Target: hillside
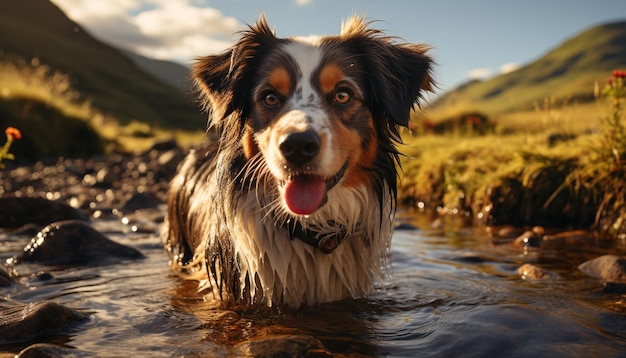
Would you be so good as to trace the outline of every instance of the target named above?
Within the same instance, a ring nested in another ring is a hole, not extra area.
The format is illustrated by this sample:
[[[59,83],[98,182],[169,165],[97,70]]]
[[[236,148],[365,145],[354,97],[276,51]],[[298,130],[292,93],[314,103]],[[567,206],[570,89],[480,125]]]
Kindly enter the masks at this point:
[[[0,1],[0,59],[5,61],[15,58],[30,59],[35,58],[41,63],[70,76],[73,88],[85,99],[90,101],[95,108],[118,119],[123,124],[135,120],[162,128],[176,128],[190,130],[201,129],[206,122],[188,91],[182,90],[152,75],[120,51],[94,38],[75,23],[66,17],[64,13],[47,0]]]
[[[138,66],[155,77],[168,84],[180,89],[185,92],[189,92],[191,87],[190,76],[190,68],[184,66],[178,63],[162,60],[152,59],[135,53],[130,51],[124,51],[124,54],[134,62]]]
[[[602,86],[613,69],[626,68],[626,21],[598,26],[587,30],[569,39],[532,63],[526,65],[516,71],[482,81],[471,81],[444,94],[428,107],[429,116],[436,118],[455,115],[467,111],[478,111],[491,115],[532,109],[535,102],[541,103],[547,98],[583,102],[591,102],[594,98],[594,83],[599,82]]]

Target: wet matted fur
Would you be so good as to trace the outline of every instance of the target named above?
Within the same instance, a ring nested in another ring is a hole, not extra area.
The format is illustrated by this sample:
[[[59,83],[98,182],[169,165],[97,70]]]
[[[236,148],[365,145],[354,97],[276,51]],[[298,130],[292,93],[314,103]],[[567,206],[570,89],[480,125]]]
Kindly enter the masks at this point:
[[[172,182],[164,233],[172,267],[183,277],[200,281],[200,288],[210,290],[217,298],[240,303],[298,306],[316,304],[365,295],[385,273],[395,211],[398,156],[395,146],[400,140],[398,129],[407,126],[411,111],[420,98],[421,90],[431,90],[431,62],[426,45],[398,43],[358,17],[348,19],[338,36],[278,38],[262,18],[245,32],[233,47],[221,54],[201,58],[195,63],[194,78],[209,115],[209,123],[220,135],[219,143],[189,153]]]

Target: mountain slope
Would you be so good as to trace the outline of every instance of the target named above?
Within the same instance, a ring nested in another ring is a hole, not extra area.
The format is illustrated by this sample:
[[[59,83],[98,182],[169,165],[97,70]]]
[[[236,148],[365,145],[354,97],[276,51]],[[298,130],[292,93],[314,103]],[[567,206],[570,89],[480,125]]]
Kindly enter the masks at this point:
[[[43,64],[69,75],[72,79],[72,85],[77,90],[97,108],[118,118],[122,124],[134,119],[164,128],[199,129],[204,126],[205,120],[188,92],[175,87],[153,76],[135,63],[120,51],[99,41],[87,33],[77,24],[67,18],[63,12],[47,0],[0,1],[0,59],[5,58],[18,57],[26,59],[36,58]]]
[[[138,66],[155,77],[170,85],[171,85],[185,92],[189,92],[191,87],[190,76],[191,72],[190,68],[174,62],[169,61],[152,59],[135,53],[130,51],[124,51],[124,54],[134,62]]]
[[[513,72],[482,81],[469,82],[443,95],[428,108],[433,116],[442,115],[455,115],[462,111],[477,110],[491,115],[532,108],[535,102],[541,103],[545,98],[569,99],[581,102],[591,101],[594,97],[594,84],[598,81],[601,85],[609,77],[612,70],[626,67],[626,21],[598,26],[587,30],[569,39],[537,60]]]

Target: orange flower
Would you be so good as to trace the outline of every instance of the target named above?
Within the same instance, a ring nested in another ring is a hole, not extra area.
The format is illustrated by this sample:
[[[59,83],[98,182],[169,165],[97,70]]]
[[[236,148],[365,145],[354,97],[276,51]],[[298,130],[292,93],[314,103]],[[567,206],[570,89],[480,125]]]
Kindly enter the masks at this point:
[[[626,71],[620,70],[614,70],[612,74],[613,74],[613,77],[618,78],[625,78],[626,76]]]
[[[12,139],[17,140],[21,139],[21,133],[18,128],[12,127],[7,127],[5,130],[6,135],[7,137],[11,137]]]

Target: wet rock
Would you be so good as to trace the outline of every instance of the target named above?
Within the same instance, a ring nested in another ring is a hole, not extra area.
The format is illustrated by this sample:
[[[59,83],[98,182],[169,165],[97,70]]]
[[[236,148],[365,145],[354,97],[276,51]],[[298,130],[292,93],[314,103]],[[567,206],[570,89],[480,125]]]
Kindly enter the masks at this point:
[[[148,152],[153,151],[159,151],[157,152],[167,151],[178,148],[178,144],[175,139],[167,139],[165,140],[159,141],[154,143]]]
[[[493,258],[487,256],[480,253],[470,252],[462,252],[456,256],[450,257],[447,259],[454,261],[468,263],[483,263],[487,262],[494,261]]]
[[[608,282],[606,282],[601,292],[607,294],[622,294],[626,293],[626,283]]]
[[[17,358],[48,358],[67,357],[65,358],[74,357],[78,357],[74,350],[56,345],[52,344],[38,343],[30,346],[21,351],[17,356]]]
[[[575,243],[581,241],[588,240],[593,238],[589,231],[583,230],[573,230],[569,231],[565,231],[550,235],[546,235],[542,238],[546,241],[561,241],[564,243]]]
[[[74,324],[88,319],[88,315],[53,302],[38,302],[24,305],[10,306],[0,306],[0,343],[8,343],[29,341],[37,337],[55,332]]]
[[[436,229],[440,229],[444,227],[444,223],[442,218],[440,217],[439,217],[435,219],[430,223],[431,228]]]
[[[17,236],[33,236],[37,234],[41,228],[41,226],[34,224],[27,224],[25,225],[10,231],[12,235]]]
[[[328,352],[320,341],[311,336],[305,335],[277,335],[273,336],[252,339],[238,344],[234,346],[234,351],[236,356],[253,357],[307,357],[311,356],[320,357],[331,357],[332,353]]]
[[[535,280],[540,280],[557,278],[559,276],[552,272],[531,264],[524,264],[517,269],[517,273],[521,276],[522,279]]]
[[[589,276],[602,279],[607,282],[626,283],[626,258],[621,257],[614,255],[605,255],[585,262],[578,267],[581,271]]]
[[[121,259],[138,259],[144,256],[135,249],[112,241],[84,222],[78,221],[62,221],[50,225],[41,230],[24,249],[24,253],[14,258],[12,263],[27,262],[32,262],[47,265],[70,265],[114,261]]]
[[[159,154],[157,159],[158,171],[160,175],[166,178],[170,178],[174,176],[177,170],[179,164],[186,156],[186,152],[178,148],[175,148]]]
[[[394,230],[399,231],[413,231],[418,230],[420,229],[416,226],[409,223],[400,223],[394,227]]]
[[[155,208],[159,205],[160,201],[154,194],[150,193],[135,193],[124,205],[122,208],[122,211],[134,211],[142,209]]]
[[[16,282],[14,280],[4,266],[0,265],[0,287],[9,287]]]
[[[491,232],[493,232],[494,236],[502,238],[513,238],[519,235],[520,233],[520,229],[513,226],[504,226],[502,227],[497,229],[492,227]]]
[[[30,224],[35,224],[41,227],[56,221],[69,220],[86,220],[86,216],[74,208],[68,205],[58,201],[53,201],[38,197],[4,197],[0,199],[0,227],[7,228],[18,228]]]
[[[520,247],[540,247],[542,240],[541,236],[535,232],[530,230],[525,232],[514,240],[513,245]]]

